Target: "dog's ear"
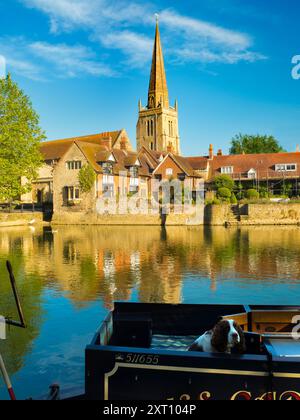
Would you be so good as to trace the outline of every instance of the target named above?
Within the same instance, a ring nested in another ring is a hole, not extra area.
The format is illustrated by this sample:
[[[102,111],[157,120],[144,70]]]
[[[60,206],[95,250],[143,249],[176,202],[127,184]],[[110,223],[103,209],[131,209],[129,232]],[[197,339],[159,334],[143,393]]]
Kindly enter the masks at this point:
[[[211,343],[213,347],[216,351],[220,353],[224,353],[227,351],[228,345],[228,338],[229,326],[228,322],[224,321],[223,322],[223,317],[216,325],[213,330],[213,333]]]
[[[211,330],[215,330],[214,329],[216,326],[217,325],[221,322],[223,321],[223,317],[218,317],[213,324],[212,326],[211,324]]]
[[[245,354],[246,350],[246,345],[245,336],[243,331],[240,325],[238,325],[235,321],[234,326],[239,335],[240,339],[240,343],[235,346],[235,349],[238,354]]]

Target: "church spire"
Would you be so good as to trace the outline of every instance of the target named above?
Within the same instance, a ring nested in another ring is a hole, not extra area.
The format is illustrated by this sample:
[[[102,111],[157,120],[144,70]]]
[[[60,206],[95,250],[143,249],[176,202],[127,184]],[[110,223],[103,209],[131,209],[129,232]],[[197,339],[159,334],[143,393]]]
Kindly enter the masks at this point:
[[[169,100],[167,84],[162,48],[159,27],[158,18],[157,14],[156,30],[151,72],[148,96],[148,108],[151,109],[160,107],[165,108],[169,108]]]

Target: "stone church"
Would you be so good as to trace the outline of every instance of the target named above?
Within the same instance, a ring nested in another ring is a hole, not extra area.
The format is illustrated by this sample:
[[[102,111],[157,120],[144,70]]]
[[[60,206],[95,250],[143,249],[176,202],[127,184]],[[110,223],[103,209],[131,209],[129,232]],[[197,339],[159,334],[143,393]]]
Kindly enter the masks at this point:
[[[161,41],[158,22],[157,22],[150,80],[148,95],[148,102],[146,107],[143,107],[141,100],[139,103],[139,117],[137,125],[137,144],[138,152],[144,146],[149,149],[161,152],[171,152],[177,155],[180,155],[180,143],[178,123],[178,105],[177,100],[172,108],[169,103],[169,97]]]

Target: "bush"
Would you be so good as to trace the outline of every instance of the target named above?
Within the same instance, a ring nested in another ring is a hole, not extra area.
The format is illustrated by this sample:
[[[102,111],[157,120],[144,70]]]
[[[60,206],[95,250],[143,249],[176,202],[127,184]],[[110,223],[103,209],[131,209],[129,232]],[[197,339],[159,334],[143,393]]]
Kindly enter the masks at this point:
[[[260,199],[261,198],[266,199],[270,197],[270,195],[267,188],[265,187],[261,187],[259,190]]]
[[[259,199],[259,193],[254,189],[250,189],[248,190],[247,190],[246,194],[246,198],[250,200],[257,199]]]
[[[219,199],[216,198],[212,199],[206,200],[205,204],[208,205],[220,205],[221,203],[221,201]]]
[[[235,204],[234,205],[238,204],[238,202],[237,198],[234,193],[232,193],[231,198],[231,204]]]
[[[232,194],[231,190],[227,188],[223,187],[222,187],[218,189],[218,194],[217,192],[218,198],[219,198],[225,201],[230,201]]]
[[[218,190],[221,188],[225,188],[231,191],[233,191],[233,190],[235,186],[234,180],[229,176],[227,175],[219,175],[221,176],[217,176],[214,180],[214,185],[217,191]]]

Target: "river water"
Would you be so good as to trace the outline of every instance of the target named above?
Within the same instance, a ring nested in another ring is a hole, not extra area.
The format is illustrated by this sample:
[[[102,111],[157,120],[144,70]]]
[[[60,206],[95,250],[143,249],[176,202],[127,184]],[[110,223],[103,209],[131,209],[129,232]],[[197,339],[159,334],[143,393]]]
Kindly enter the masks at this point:
[[[300,227],[253,227],[238,229],[182,227],[169,227],[165,229],[158,227],[59,227],[54,232],[49,228],[31,228],[0,228],[0,314],[13,318],[17,317],[4,263],[8,258],[13,265],[28,325],[28,330],[11,329],[7,335],[7,341],[0,341],[0,351],[8,368],[17,395],[20,399],[46,394],[51,383],[59,383],[66,388],[84,389],[84,350],[101,322],[116,301],[175,303],[200,303],[291,304],[300,305]],[[0,376],[0,399],[8,398]]]

